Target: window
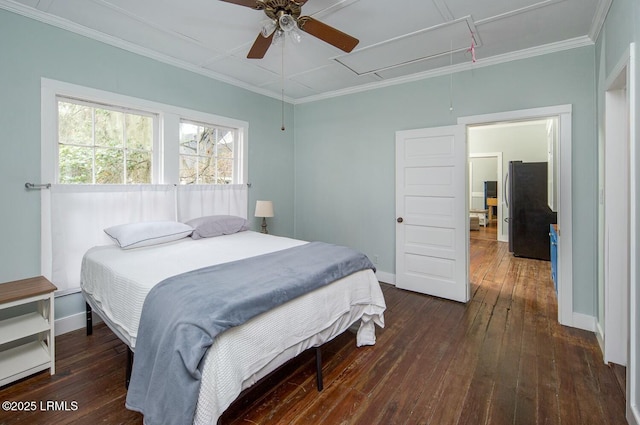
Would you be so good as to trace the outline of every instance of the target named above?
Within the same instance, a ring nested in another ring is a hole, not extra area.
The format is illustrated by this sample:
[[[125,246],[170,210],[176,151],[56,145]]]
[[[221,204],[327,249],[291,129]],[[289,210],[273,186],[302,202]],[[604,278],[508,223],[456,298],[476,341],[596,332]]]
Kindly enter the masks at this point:
[[[42,179],[46,182],[69,184],[238,184],[247,182],[247,142],[248,124],[242,121],[146,100],[43,78],[41,100],[42,128]]]
[[[223,184],[233,183],[234,148],[237,130],[208,124],[190,122],[183,119],[180,123],[180,184],[204,183]]]
[[[58,98],[58,149],[59,183],[135,184],[152,182],[152,162],[153,140],[156,126],[157,116],[148,113],[128,111],[111,106],[98,105],[66,98]]]

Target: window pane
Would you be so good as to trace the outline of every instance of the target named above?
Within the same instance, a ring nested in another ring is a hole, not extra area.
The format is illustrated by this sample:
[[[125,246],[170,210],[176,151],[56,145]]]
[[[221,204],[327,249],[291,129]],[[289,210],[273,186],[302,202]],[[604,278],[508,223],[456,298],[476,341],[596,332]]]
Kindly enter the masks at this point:
[[[237,129],[221,127],[214,125],[199,124],[182,121],[180,125],[180,149],[181,159],[180,163],[181,183],[226,184],[233,183],[233,169],[235,162],[235,144]],[[197,161],[194,160],[188,163],[181,158],[187,155],[197,157]]]
[[[205,184],[211,184],[216,183],[215,180],[216,171],[215,166],[215,159],[212,157],[204,157],[200,156],[198,161],[199,173],[199,179],[198,183]]]
[[[197,183],[197,157],[193,156],[180,156],[180,184],[192,184]]]
[[[209,128],[201,127],[198,136],[198,155],[202,157],[210,157],[214,155],[215,151],[215,129]]]
[[[219,142],[225,144],[229,144],[233,145],[233,144],[235,140],[235,136],[236,130],[220,129],[219,132],[220,130]]]
[[[95,108],[95,142],[97,146],[112,147],[123,147],[124,121],[124,114],[119,112]]]
[[[233,159],[220,159],[220,157],[217,161],[217,173],[218,177],[216,183],[219,184],[231,184],[233,181]]]
[[[234,148],[233,142],[228,143],[220,142],[218,144],[218,149],[217,156],[220,158],[229,158],[227,159],[233,158],[234,154],[233,150]]]
[[[70,146],[61,145],[59,149],[59,182],[65,184],[90,184],[93,182],[92,171],[92,164],[93,148]]]
[[[59,143],[81,145],[93,145],[93,112],[91,107],[58,101],[58,135]]]
[[[197,136],[199,131],[197,126],[193,124],[181,122],[180,125],[180,154],[190,154],[194,155],[197,154]]]
[[[151,183],[151,153],[147,151],[127,151],[127,183],[134,184]]]
[[[124,152],[120,149],[96,149],[95,157],[96,179],[96,183],[101,184],[120,184],[124,183],[124,171],[123,167],[124,161]]]
[[[150,117],[139,115],[129,114],[125,114],[126,134],[126,138],[127,148],[151,151],[153,143],[153,119]]]

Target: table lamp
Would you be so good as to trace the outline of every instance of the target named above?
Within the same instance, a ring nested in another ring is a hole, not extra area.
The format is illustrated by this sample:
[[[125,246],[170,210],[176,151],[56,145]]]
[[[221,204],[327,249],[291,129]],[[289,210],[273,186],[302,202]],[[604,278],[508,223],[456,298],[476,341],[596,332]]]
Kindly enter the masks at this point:
[[[274,215],[273,202],[271,201],[257,200],[256,203],[255,213],[255,217],[262,217],[261,233],[269,234],[268,233],[266,221],[266,217],[273,217]]]

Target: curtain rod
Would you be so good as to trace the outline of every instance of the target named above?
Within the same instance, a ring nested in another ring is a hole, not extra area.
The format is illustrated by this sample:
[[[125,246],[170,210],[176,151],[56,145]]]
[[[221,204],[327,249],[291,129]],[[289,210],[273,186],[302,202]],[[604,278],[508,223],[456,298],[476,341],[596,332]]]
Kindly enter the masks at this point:
[[[36,184],[27,182],[25,185],[24,185],[27,190],[33,190],[50,189],[51,187],[51,183],[41,184]]]
[[[28,182],[27,181],[24,185],[25,188],[29,190],[33,190],[50,189],[51,187],[51,183],[41,184],[36,184]],[[252,183],[246,183],[247,187],[250,188],[252,187]],[[174,184],[175,187],[178,184]]]

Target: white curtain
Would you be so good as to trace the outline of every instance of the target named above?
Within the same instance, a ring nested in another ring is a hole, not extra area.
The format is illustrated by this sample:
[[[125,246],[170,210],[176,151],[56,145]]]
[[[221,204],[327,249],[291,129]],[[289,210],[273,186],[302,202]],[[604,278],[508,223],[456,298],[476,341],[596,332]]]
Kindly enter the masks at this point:
[[[177,211],[177,216],[179,221],[184,222],[197,217],[213,215],[233,215],[247,218],[248,191],[246,185],[242,184],[233,184],[229,185],[182,185],[177,187],[177,198],[178,202]]]
[[[247,217],[248,192],[246,185],[188,185],[182,186],[166,185],[63,185],[53,184],[51,190],[42,190],[41,263],[42,274],[58,287],[57,296],[79,291],[81,262],[84,254],[92,246],[113,244],[102,229],[119,224],[146,221],[169,220],[184,221],[206,215],[226,214]]]

